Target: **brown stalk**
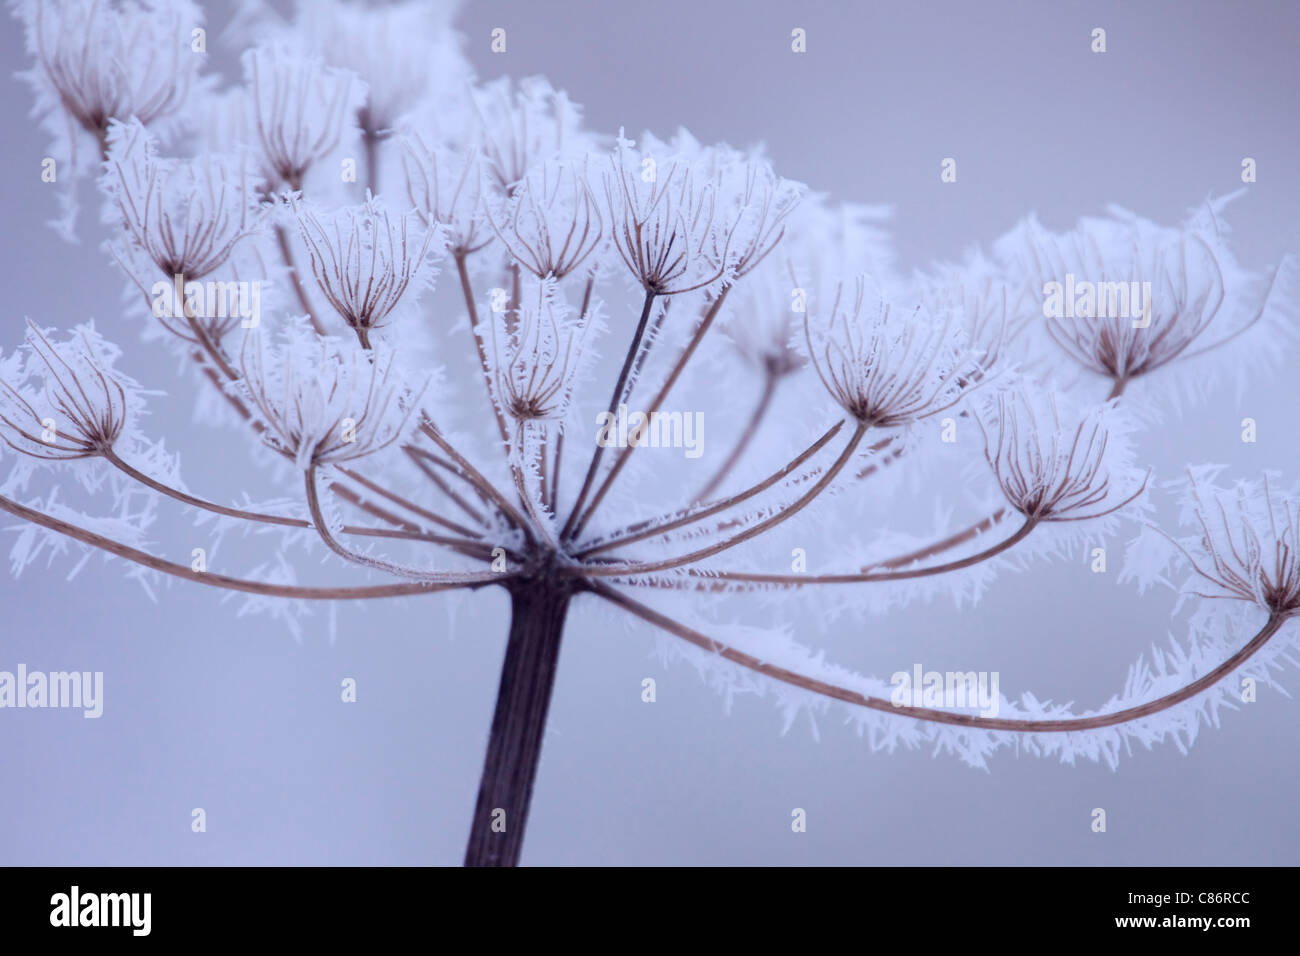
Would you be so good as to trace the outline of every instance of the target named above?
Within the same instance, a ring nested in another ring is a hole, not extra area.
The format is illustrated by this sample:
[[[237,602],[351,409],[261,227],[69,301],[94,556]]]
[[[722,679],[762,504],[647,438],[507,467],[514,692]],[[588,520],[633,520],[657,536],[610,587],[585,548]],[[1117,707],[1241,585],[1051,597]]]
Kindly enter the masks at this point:
[[[1040,521],[1035,518],[1027,518],[1013,534],[985,550],[941,565],[903,570],[869,571],[854,573],[814,575],[806,574],[771,574],[690,569],[688,575],[726,582],[738,582],[792,586],[817,584],[865,583],[908,580],[954,572],[982,562],[1010,549],[1028,536]],[[937,546],[875,566],[896,568],[930,552],[936,552],[948,549],[960,542],[949,539]],[[966,541],[975,536],[972,528],[953,538],[963,537]]]
[[[841,420],[831,427],[816,441],[780,469],[744,491],[699,509],[686,509],[667,520],[663,518],[650,519],[628,526],[622,533],[579,552],[575,557],[583,559],[619,546],[646,539],[698,521],[731,508],[773,486],[797,469],[836,435],[845,423]]]
[[[464,480],[462,475],[451,463],[439,458],[426,450],[410,445],[402,447],[414,465],[451,500],[473,520],[482,525],[483,515],[450,487],[451,486],[429,467],[435,465]],[[491,503],[472,484],[471,488],[485,505]]]
[[[572,532],[573,537],[578,536],[595,512],[640,441],[640,437],[649,426],[650,416],[658,412],[718,314],[730,286],[721,291],[697,326],[692,338],[683,350],[664,383],[645,413],[646,419],[642,426],[629,436],[627,446],[623,448],[593,497],[585,512],[574,526]]]
[[[654,291],[647,289],[638,323],[608,405],[607,414],[612,416],[616,413],[619,405],[625,399],[628,381],[633,365],[640,353],[642,341],[656,295]],[[604,446],[598,444],[591,459],[577,500],[561,532],[561,541],[571,539],[575,532],[575,523],[580,523],[580,516],[603,456]]]
[[[228,590],[265,596],[322,600],[364,599],[412,595],[459,588],[476,588],[499,583],[510,576],[510,572],[468,575],[455,582],[402,582],[356,587],[282,585],[237,578],[204,571],[195,571],[189,566],[163,560],[148,553],[44,514],[0,495],[0,509],[20,518],[156,571],[182,579]]]
[[[474,338],[489,402],[495,416],[503,448],[508,448],[509,432],[503,414],[495,398],[485,342],[480,331],[477,308],[467,267],[465,253],[456,251],[454,257],[471,327],[471,332]]]
[[[291,282],[300,305],[310,322],[315,332],[323,337],[327,332],[316,317],[311,305],[306,289],[301,279],[291,248],[287,231],[283,226],[277,223],[274,228],[277,241],[282,258],[289,272]]]
[[[317,483],[317,468],[313,465],[304,472],[304,482],[307,504],[316,531],[327,547],[340,557],[352,562],[400,576],[426,581],[444,583],[462,579],[462,574],[447,572],[432,572],[408,567],[357,552],[340,543],[331,533],[320,504]]]
[[[810,490],[779,513],[768,518],[730,538],[690,553],[661,561],[612,565],[590,566],[563,570],[567,575],[619,576],[644,574],[688,565],[734,547],[794,517],[826,489],[847,463],[857,449],[869,426],[859,422],[842,453]]]
[[[511,503],[463,456],[445,439],[432,421],[426,418],[420,425],[420,430],[448,456],[460,471],[462,477],[495,505],[506,519],[522,532],[531,544],[535,539],[528,523]]]
[[[776,392],[779,377],[774,371],[766,370],[764,377],[764,382],[759,398],[736,443],[715,474],[696,495],[694,501],[699,502],[708,500],[730,474],[753,440],[770,407]]]
[[[1278,631],[1286,619],[1284,615],[1270,614],[1264,625],[1245,646],[1212,671],[1182,688],[1153,701],[1111,713],[1078,718],[1039,720],[993,718],[911,706],[895,706],[890,700],[869,696],[774,665],[711,638],[670,618],[600,582],[592,582],[590,586],[594,593],[640,618],[699,647],[716,653],[728,660],[775,680],[834,699],[886,713],[932,722],[968,727],[973,729],[1024,732],[1078,732],[1113,726],[1153,715],[1190,699],[1242,666]]]
[[[406,498],[391,491],[352,469],[339,466],[338,471],[368,490],[431,522],[467,538],[476,538],[480,536],[473,530],[444,518],[410,501]]]

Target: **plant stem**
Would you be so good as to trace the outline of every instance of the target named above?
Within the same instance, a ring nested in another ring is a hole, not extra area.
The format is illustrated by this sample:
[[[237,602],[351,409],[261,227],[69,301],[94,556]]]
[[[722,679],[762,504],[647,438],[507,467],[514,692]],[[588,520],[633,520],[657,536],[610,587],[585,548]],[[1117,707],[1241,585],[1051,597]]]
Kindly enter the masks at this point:
[[[875,697],[788,670],[731,647],[690,628],[600,582],[592,582],[591,591],[640,618],[715,654],[770,678],[834,699],[886,713],[921,720],[980,729],[1032,733],[1071,733],[1115,726],[1150,716],[1189,700],[1217,683],[1241,667],[1277,633],[1289,617],[1273,611],[1261,628],[1245,645],[1210,672],[1182,687],[1154,700],[1117,711],[1072,718],[1050,719],[988,718],[972,714],[895,704],[891,700]]]
[[[650,405],[644,412],[645,422],[630,435],[628,443],[621,451],[596,492],[582,517],[573,528],[572,536],[577,537],[601,503],[647,430],[651,419],[659,410],[719,312],[727,293],[724,288],[699,323],[689,343],[683,350],[669,375]]]
[[[647,291],[644,298],[642,311],[631,343],[610,399],[607,415],[612,418],[618,410],[618,406],[626,397],[628,379],[641,350],[641,345],[656,295],[653,291]],[[561,539],[565,540],[573,535],[584,516],[583,510],[604,452],[604,446],[598,444],[592,457],[581,489],[572,511],[561,533]]]
[[[519,860],[540,756],[552,689],[554,685],[565,619],[573,590],[550,582],[529,581],[511,589],[511,623],[488,745],[464,865],[469,866],[516,866]]]
[[[366,165],[366,178],[368,192],[373,195],[378,195],[379,173],[379,159],[378,155],[379,139],[378,132],[370,128],[371,124],[367,113],[361,124],[363,143]]]
[[[717,489],[730,474],[752,441],[770,406],[776,390],[778,376],[771,371],[766,371],[763,387],[758,401],[740,437],[730,453],[713,477],[695,497],[696,502],[707,502]]]
[[[621,577],[650,573],[689,565],[734,547],[794,517],[827,488],[855,453],[868,429],[868,424],[859,422],[849,441],[837,459],[807,493],[772,516],[750,526],[733,537],[686,554],[653,562],[634,562],[604,565],[588,565],[580,570],[584,577],[604,576]],[[761,576],[719,573],[717,577],[738,580],[751,580],[768,577],[786,579],[784,575]],[[574,570],[564,569],[563,574],[577,574]]]
[[[277,224],[274,229],[277,242],[282,259],[289,272],[291,283],[301,307],[318,335],[324,336],[326,332],[314,313],[293,255],[288,233],[282,225]]]
[[[496,420],[503,450],[508,454],[509,444],[509,434],[503,414],[496,400],[492,379],[491,368],[487,356],[486,345],[479,326],[478,314],[466,261],[466,255],[461,251],[453,256],[456,265],[463,296],[466,306],[472,334],[474,338],[481,370],[489,402]]]
[[[600,541],[575,555],[581,560],[607,550],[668,532],[673,529],[699,521],[737,505],[753,497],[787,477],[815,454],[840,431],[845,422],[841,421],[833,425],[816,441],[780,469],[744,491],[703,507],[682,509],[673,514],[646,520],[629,525],[622,531],[607,540]]]
[[[298,599],[345,600],[405,596],[461,588],[473,589],[496,584],[506,584],[506,574],[488,572],[481,574],[463,574],[454,582],[439,583],[408,581],[365,586],[299,586],[236,578],[208,571],[198,571],[191,566],[165,560],[149,553],[48,515],[0,495],[0,510],[147,568],[175,577],[213,587],[257,595]]]

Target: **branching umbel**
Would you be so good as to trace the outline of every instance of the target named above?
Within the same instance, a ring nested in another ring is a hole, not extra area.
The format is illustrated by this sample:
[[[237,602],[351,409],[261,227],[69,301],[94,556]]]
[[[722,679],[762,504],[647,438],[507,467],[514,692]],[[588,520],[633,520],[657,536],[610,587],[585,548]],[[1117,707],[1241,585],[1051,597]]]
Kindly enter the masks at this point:
[[[1060,238],[1029,222],[998,242],[996,256],[908,282],[870,266],[875,233],[857,217],[777,176],[765,158],[691,140],[617,137],[611,149],[581,126],[576,107],[542,80],[469,88],[402,58],[401,85],[352,70],[382,70],[409,14],[392,7],[367,11],[362,54],[304,8],[245,58],[246,139],[220,155],[163,157],[147,125],[189,89],[184,74],[150,86],[133,63],[119,82],[93,63],[74,65],[66,36],[53,43],[43,16],[27,17],[36,70],[60,95],[68,120],[101,139],[109,249],[148,300],[152,282],[267,282],[269,315],[208,315],[185,306],[154,317],[202,390],[238,429],[264,474],[296,508],[223,505],[187,490],[162,445],[143,432],[144,391],[114,367],[119,352],[88,325],[63,338],[32,324],[24,345],[0,361],[0,435],[15,465],[0,510],[159,574],[263,598],[374,599],[500,585],[510,594],[513,615],[466,864],[518,863],[562,640],[575,599],[598,598],[726,663],[818,700],[836,700],[875,720],[908,726],[977,762],[1009,735],[1042,752],[1115,759],[1130,732],[1148,740],[1196,726],[1205,700],[1276,641],[1300,611],[1300,498],[1247,484],[1218,494],[1193,481],[1199,539],[1175,542],[1203,596],[1246,606],[1254,634],[1211,665],[1191,657],[1174,689],[1134,680],[1125,696],[1084,714],[1007,701],[996,718],[949,707],[895,705],[870,678],[847,675],[772,631],[751,646],[685,621],[699,592],[809,591],[824,587],[868,609],[920,582],[994,574],[1041,542],[1059,547],[1073,526],[1112,526],[1138,509],[1149,482],[1138,467],[1124,387],[1235,340],[1292,304],[1289,266],[1267,278],[1242,271],[1204,218],[1167,230],[1135,219],[1089,220]],[[23,498],[33,470],[73,468],[92,490],[125,487],[235,522],[283,530],[286,563],[312,535],[353,577],[345,585],[301,585],[188,567]],[[935,493],[982,490],[995,505],[931,539],[860,555],[845,546],[846,528],[888,541],[912,520],[904,492],[873,513],[874,480],[927,457],[960,424],[983,439],[959,447],[971,471]],[[1136,321],[1084,309],[1047,321],[1031,291],[1069,271],[1094,283],[1151,284]],[[664,455],[663,446],[691,449],[694,412],[704,408],[727,436],[699,473]],[[372,184],[388,159],[404,180],[378,197],[361,182],[324,175],[334,156],[360,142]],[[791,534],[818,541],[832,558],[819,571],[789,570],[780,548]],[[1072,363],[1109,381],[1109,397],[1054,385]],[[115,38],[174,10],[113,7]],[[48,4],[64,29],[87,29],[102,16],[70,1]],[[451,295],[430,295],[439,259],[455,267]]]

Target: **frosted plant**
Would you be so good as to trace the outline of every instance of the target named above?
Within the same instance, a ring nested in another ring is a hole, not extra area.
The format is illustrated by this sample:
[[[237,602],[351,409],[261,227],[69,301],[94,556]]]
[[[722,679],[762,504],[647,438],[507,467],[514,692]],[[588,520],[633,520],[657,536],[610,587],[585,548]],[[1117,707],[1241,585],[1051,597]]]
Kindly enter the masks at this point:
[[[1251,603],[1282,620],[1300,613],[1300,496],[1295,491],[1279,494],[1271,488],[1268,473],[1260,482],[1238,481],[1230,490],[1211,486],[1204,476],[1191,473],[1185,483],[1186,505],[1184,519],[1199,529],[1199,537],[1183,541],[1170,540],[1195,573],[1187,589],[1198,597]]]
[[[418,283],[425,269],[425,260],[435,229],[420,229],[411,236],[414,215],[403,213],[395,223],[391,214],[373,197],[362,206],[342,208],[326,224],[312,211],[295,207],[301,235],[309,251],[312,273],[321,292],[341,320],[354,332],[363,348],[370,348],[370,332],[383,326],[407,294],[413,282]]]
[[[523,268],[539,279],[563,279],[580,267],[599,245],[603,235],[603,224],[596,197],[591,187],[586,167],[557,159],[544,161],[526,173],[516,186],[508,200],[494,204],[490,220],[493,231],[511,257]]]
[[[731,308],[725,330],[743,361],[747,375],[757,374],[759,381],[758,399],[741,428],[731,449],[713,474],[696,495],[695,501],[708,500],[727,477],[731,475],[751,444],[771,409],[780,384],[801,369],[806,360],[795,339],[797,313],[791,307],[791,281],[787,265],[772,257],[756,265],[730,301]]]
[[[495,190],[509,196],[528,172],[538,163],[565,153],[581,153],[590,143],[590,137],[581,134],[580,111],[564,92],[555,90],[543,76],[523,79],[516,90],[508,77],[485,85],[472,99],[479,130],[481,146]]]
[[[324,66],[320,61],[282,47],[263,47],[248,52],[244,58],[250,110],[266,178],[273,188],[302,189],[306,175],[317,163],[335,150],[364,92],[364,85],[350,72]]]
[[[1275,271],[1268,290],[1246,314],[1235,314],[1228,297],[1240,298],[1242,280],[1212,214],[1192,218],[1178,229],[1167,229],[1134,217],[1085,220],[1063,236],[1048,233],[1032,218],[1000,244],[1008,255],[1020,257],[1021,267],[1045,293],[1044,312],[1051,312],[1044,327],[1054,342],[1084,369],[1111,380],[1113,397],[1121,394],[1132,381],[1174,362],[1187,360],[1222,346],[1244,333],[1266,315],[1271,290],[1280,273]],[[1075,277],[1081,280],[1076,295]]]
[[[524,306],[513,334],[508,335],[494,326],[492,337],[492,356],[498,390],[498,401],[517,423],[546,420],[563,420],[570,399],[586,333],[591,326],[569,319],[553,303],[544,301],[538,306]]]
[[[135,118],[147,125],[176,114],[185,104],[201,61],[191,50],[191,30],[204,22],[197,7],[183,0],[155,0],[143,3],[113,3],[108,0],[65,0],[55,3],[24,2],[15,6],[26,27],[29,51],[36,55],[36,69],[28,75],[39,96],[56,102],[70,121],[105,147],[110,122]]]
[[[205,58],[202,46],[195,46],[194,32],[201,33],[204,19],[200,9],[188,0],[18,0],[12,3],[14,15],[23,22],[27,49],[35,61],[33,68],[22,74],[36,93],[35,113],[54,140],[51,157],[70,166],[69,190],[61,195],[65,215],[54,225],[71,239],[77,210],[75,174],[94,171],[96,161],[107,153],[110,124],[131,119],[169,134],[174,132],[200,86],[199,71]]]
[[[962,341],[950,311],[947,318],[930,316],[921,306],[902,316],[878,294],[864,316],[866,278],[857,278],[852,304],[842,299],[842,289],[837,290],[826,325],[814,335],[811,322],[805,317],[804,334],[815,370],[831,396],[864,430],[873,427],[889,428],[910,424],[947,410],[961,400],[967,387],[983,378],[990,369],[980,363],[996,356],[996,347],[976,351]]]
[[[157,145],[138,121],[116,126],[111,133],[102,188],[112,199],[109,215],[120,224],[123,239],[111,247],[119,263],[141,284],[148,278],[196,280],[208,277],[227,263],[239,241],[257,232],[262,220],[255,194],[260,182],[253,178],[239,157],[208,154],[191,159],[158,158]],[[154,275],[136,276],[129,261],[143,256]]]
[[[247,336],[240,356],[241,388],[266,425],[263,435],[268,445],[306,470],[324,464],[356,461],[386,448],[399,439],[412,412],[413,396],[393,383],[392,357],[342,349],[327,339],[290,340],[268,366],[266,352],[259,334]]]
[[[479,154],[473,150],[459,150],[446,143],[431,145],[416,132],[404,138],[402,159],[405,177],[407,200],[429,228],[436,225],[442,228],[449,248],[457,257],[476,252],[492,241],[492,233],[480,215],[482,188]]]
[[[358,108],[357,121],[367,156],[367,183],[372,191],[379,192],[379,144],[388,138],[398,121],[421,102],[429,90],[441,90],[461,81],[468,68],[459,50],[459,38],[449,27],[454,4],[438,1],[418,0],[372,9],[338,1],[299,3],[295,22],[309,50],[317,52],[327,64],[356,73],[367,86],[367,98]]]
[[[1049,395],[1046,409],[1035,409],[1034,397],[1022,391],[998,396],[999,410],[990,434],[986,433],[985,456],[1009,504],[1024,516],[1026,529],[1040,522],[1083,521],[1113,513],[1133,501],[1145,489],[1145,483],[1126,498],[1113,504],[1110,477],[1106,471],[1109,436],[1105,421],[1107,409],[1103,406],[1092,409],[1072,428],[1062,424],[1055,397]]]
[[[704,288],[722,279],[727,270],[727,244],[719,234],[720,228],[728,239],[737,222],[724,223],[718,215],[717,183],[703,170],[695,170],[688,160],[673,159],[662,170],[654,156],[632,153],[635,143],[621,136],[604,181],[613,245],[630,274],[642,285],[650,302],[654,296],[676,294]]]
[[[1212,491],[1207,471],[1194,469],[1184,512],[1196,535],[1171,539],[1155,533],[1129,384],[1168,377],[1200,354],[1227,365],[1234,349],[1295,307],[1291,267],[1255,275],[1232,260],[1218,202],[1171,229],[1117,213],[1053,237],[1031,221],[963,263],[898,277],[875,208],[835,203],[779,176],[762,156],[690,137],[604,137],[583,128],[578,107],[542,79],[477,85],[459,60],[423,65],[392,34],[427,3],[386,11],[329,3],[341,27],[303,5],[293,21],[257,15],[259,47],[244,54],[246,88],[218,94],[199,76],[187,85],[208,122],[197,158],[156,138],[140,106],[91,119],[108,148],[101,184],[108,248],[147,299],[149,280],[233,278],[269,286],[259,323],[175,310],[148,324],[194,373],[200,410],[220,409],[225,440],[246,442],[283,496],[269,505],[220,503],[186,488],[174,456],[142,433],[147,392],[113,367],[120,350],[87,325],[66,336],[33,326],[18,351],[0,357],[0,435],[11,470],[0,488],[0,508],[26,522],[12,550],[15,570],[71,541],[125,560],[146,587],[164,576],[247,595],[253,611],[278,604],[286,621],[312,602],[426,597],[434,592],[502,587],[512,602],[509,637],[465,859],[471,866],[518,863],[567,619],[597,606],[657,629],[724,692],[771,691],[788,719],[841,706],[874,749],[927,745],[981,767],[999,749],[1115,764],[1133,743],[1186,745],[1231,702],[1228,677],[1270,674],[1294,648],[1300,595],[1297,494],[1277,495],[1273,479]],[[1091,711],[1000,696],[995,715],[941,703],[895,703],[886,682],[839,667],[789,635],[797,601],[816,601],[819,621],[948,594],[973,602],[992,579],[1140,518],[1130,554],[1140,586],[1168,582],[1170,561],[1189,567],[1187,639],[1134,664],[1123,690]],[[261,528],[269,562],[252,574],[169,562],[151,534],[164,505],[184,504],[218,529]],[[1066,273],[1093,286],[1150,282],[1137,316],[1102,315],[1094,303],[1045,317],[1046,286]],[[934,500],[975,499],[984,512],[972,523],[945,515],[937,532],[911,530],[900,473]],[[697,408],[724,415],[739,395],[743,410],[702,472],[672,468],[655,447],[703,454]],[[64,469],[91,495],[112,496],[112,518],[81,513],[30,486]],[[112,6],[123,37],[170,30],[169,6]],[[372,153],[369,178],[323,175],[331,157],[359,144]],[[299,584],[315,545],[349,575],[337,584]],[[933,435],[962,419],[984,438],[939,458]],[[101,73],[63,70],[73,104],[102,95]],[[789,537],[818,543],[819,570],[789,568]],[[385,157],[403,164],[397,187],[380,195],[374,179]],[[1082,373],[1110,389],[1081,397],[1054,383]],[[431,289],[442,253],[457,267],[451,289]],[[149,52],[128,51],[125,76],[145,76]],[[458,38],[444,32],[430,46],[457,51]]]
[[[112,370],[92,329],[82,327],[65,342],[53,342],[37,327],[29,324],[25,368],[18,373],[24,379],[39,377],[45,386],[39,392],[0,379],[0,420],[5,427],[0,436],[14,450],[37,459],[61,462],[110,454],[126,426],[128,407],[127,387]]]

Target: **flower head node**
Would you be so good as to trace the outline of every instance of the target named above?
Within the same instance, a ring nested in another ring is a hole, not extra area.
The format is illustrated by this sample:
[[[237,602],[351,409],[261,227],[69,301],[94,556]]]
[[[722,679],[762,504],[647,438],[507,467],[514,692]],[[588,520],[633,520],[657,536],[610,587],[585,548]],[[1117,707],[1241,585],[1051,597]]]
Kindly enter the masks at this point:
[[[142,254],[167,281],[181,275],[182,282],[201,280],[227,264],[238,242],[259,230],[261,216],[255,212],[256,184],[238,157],[208,154],[188,160],[158,158],[152,138],[137,120],[125,124],[115,126],[110,138],[108,168],[102,183],[111,197],[129,248],[113,250],[126,269],[126,251]]]
[[[1188,482],[1192,516],[1200,531],[1199,541],[1176,544],[1189,561],[1197,575],[1215,588],[1211,593],[1194,592],[1200,597],[1243,600],[1285,617],[1300,615],[1300,493],[1274,494],[1267,473],[1261,482],[1239,482],[1230,490],[1206,487],[1194,477]],[[1195,558],[1188,548],[1200,552]]]
[[[786,231],[786,221],[802,200],[804,186],[778,177],[769,162],[759,158],[748,158],[727,163],[720,172],[721,194],[725,205],[723,218],[737,223],[730,240],[733,276],[737,279],[749,275],[781,243]],[[719,237],[715,235],[714,259],[723,260],[727,254],[724,248],[718,248]]]
[[[399,440],[420,396],[402,384],[393,367],[393,353],[340,348],[339,343],[314,335],[300,335],[275,348],[265,349],[257,332],[247,336],[239,359],[243,378],[239,388],[259,412],[266,426],[265,442],[302,469],[356,460],[377,453]]]
[[[876,309],[864,317],[865,278],[858,278],[852,306],[841,309],[843,289],[838,287],[827,326],[815,334],[807,313],[804,320],[805,340],[815,370],[835,401],[862,424],[879,427],[901,427],[946,410],[961,401],[970,386],[984,378],[984,368],[960,341],[952,314],[939,323],[920,305],[905,318],[898,318],[878,292]]]
[[[363,205],[344,208],[325,223],[313,212],[293,204],[301,234],[308,250],[313,275],[322,293],[343,320],[368,347],[368,332],[382,326],[396,308],[422,268],[434,231],[428,228],[418,241],[410,235],[410,216],[405,214],[395,221],[376,199],[371,198]]]
[[[497,236],[517,262],[539,279],[561,279],[577,270],[600,244],[603,228],[597,201],[589,185],[585,167],[556,159],[541,163],[524,176],[509,199],[490,214],[489,222]]]
[[[533,166],[566,152],[583,150],[586,138],[580,130],[581,110],[563,91],[556,90],[543,77],[530,77],[521,81],[516,91],[508,78],[503,78],[486,85],[474,98],[479,133],[478,142],[493,189],[509,199]]]
[[[263,47],[246,53],[244,61],[254,126],[269,180],[292,191],[302,190],[304,179],[311,167],[335,149],[349,120],[354,116],[364,93],[364,87],[351,72],[325,66],[318,60],[297,55],[283,49]]]
[[[1031,220],[1025,227],[1017,255],[1032,284],[1042,290],[1046,331],[1058,347],[1082,367],[1123,384],[1170,364],[1202,354],[1240,335],[1262,317],[1267,295],[1257,314],[1240,319],[1227,317],[1226,299],[1235,292],[1225,277],[1226,252],[1212,214],[1171,230],[1141,220],[1087,219],[1066,235],[1051,235]],[[1211,326],[1220,329],[1211,340]]]
[[[738,283],[728,297],[730,308],[726,318],[726,333],[740,355],[749,366],[775,379],[787,376],[805,365],[807,361],[794,340],[797,314],[792,307],[791,289],[795,284],[785,264],[769,258],[765,263],[750,274],[743,283]]]
[[[111,370],[111,363],[105,355],[107,347],[92,330],[84,327],[62,342],[52,342],[39,328],[29,322],[26,344],[27,353],[23,378],[43,379],[43,397],[33,388],[0,380],[0,439],[13,449],[34,458],[59,461],[96,457],[111,450],[126,426],[128,411],[127,383]]]
[[[1005,285],[979,268],[975,268],[951,271],[927,282],[922,294],[928,311],[934,315],[952,315],[979,366],[981,376],[1000,366],[1007,347],[1025,327],[1015,320],[1009,312]]]
[[[498,399],[509,414],[518,422],[562,419],[567,410],[589,324],[570,320],[554,302],[544,301],[539,308],[521,308],[517,327],[512,331],[500,332],[494,320],[492,330],[492,341]]]
[[[298,4],[297,24],[308,48],[318,52],[329,65],[356,72],[367,84],[367,99],[359,114],[359,126],[369,135],[377,135],[393,126],[397,120],[413,108],[428,90],[455,89],[470,72],[451,26],[454,5],[419,1],[378,6],[360,5],[341,0],[317,0]]]
[[[1036,402],[1024,390],[998,396],[997,418],[991,430],[981,423],[985,436],[985,456],[1008,502],[1025,517],[1042,523],[1087,520],[1112,514],[1135,500],[1145,490],[1147,479],[1143,480],[1137,490],[1117,502],[1112,488],[1109,449],[1111,438],[1107,406],[1097,406],[1081,416],[1073,426],[1063,426],[1054,393],[1044,402]]]
[[[704,288],[723,278],[728,268],[728,250],[737,222],[724,226],[719,224],[717,186],[713,178],[698,176],[688,159],[659,163],[651,155],[639,158],[629,152],[632,142],[620,138],[603,183],[610,217],[613,244],[626,267],[648,293],[672,295]]]
[[[455,254],[467,255],[483,248],[492,241],[492,233],[483,226],[479,215],[481,191],[480,168],[481,159],[476,149],[454,149],[448,144],[428,140],[415,131],[402,137],[402,161],[408,201],[428,228],[441,227],[448,246]]]
[[[146,125],[179,112],[187,99],[201,59],[190,52],[189,31],[201,20],[198,12],[189,2],[113,3],[102,0],[62,0],[27,4],[22,14],[28,26],[28,45],[36,56],[39,72],[53,90],[59,105],[68,117],[106,148],[111,121],[133,118]]]

